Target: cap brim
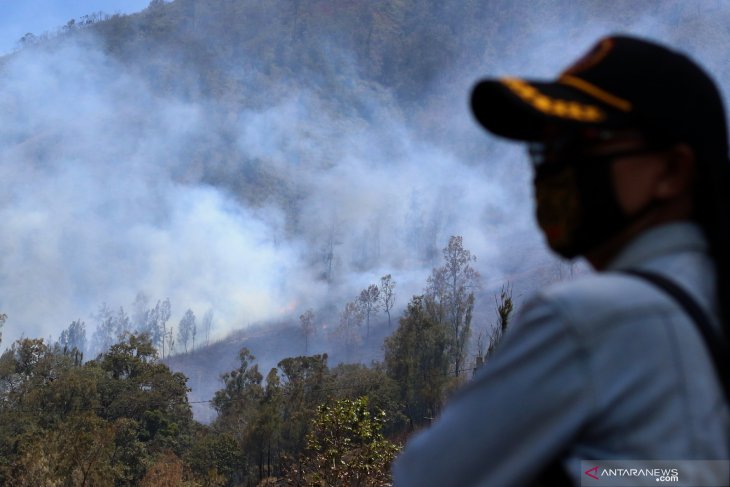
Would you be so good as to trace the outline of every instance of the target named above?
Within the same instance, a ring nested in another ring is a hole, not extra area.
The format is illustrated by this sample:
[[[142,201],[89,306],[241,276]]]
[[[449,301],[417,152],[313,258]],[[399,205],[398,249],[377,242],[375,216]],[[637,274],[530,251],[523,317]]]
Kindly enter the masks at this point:
[[[626,114],[616,110],[580,91],[561,83],[524,80],[513,78],[483,80],[474,87],[471,98],[471,109],[479,123],[494,134],[511,139],[526,141],[544,139],[554,129],[579,129],[583,127],[614,127],[626,125]]]

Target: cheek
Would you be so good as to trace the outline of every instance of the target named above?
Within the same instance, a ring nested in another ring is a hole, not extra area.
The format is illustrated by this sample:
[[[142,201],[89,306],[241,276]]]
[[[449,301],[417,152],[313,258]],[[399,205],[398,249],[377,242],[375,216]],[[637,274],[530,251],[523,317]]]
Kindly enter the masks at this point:
[[[625,214],[631,214],[641,209],[651,200],[652,194],[653,182],[655,178],[656,165],[646,160],[639,161],[633,160],[614,161],[611,170],[616,201]]]

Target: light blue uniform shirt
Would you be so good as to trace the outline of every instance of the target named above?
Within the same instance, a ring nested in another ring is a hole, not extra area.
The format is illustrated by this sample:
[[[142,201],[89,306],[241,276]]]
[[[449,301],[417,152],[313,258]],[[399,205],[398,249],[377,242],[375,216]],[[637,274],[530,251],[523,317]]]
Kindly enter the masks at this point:
[[[722,388],[697,327],[672,298],[663,291],[637,277],[604,271],[548,287],[526,302],[494,355],[460,392],[449,401],[442,414],[430,428],[412,437],[393,467],[395,487],[459,486],[520,487],[527,485],[562,451],[567,455],[565,464],[576,485],[580,485],[581,460],[597,459],[676,460],[727,460],[730,425]],[[655,271],[673,280],[694,297],[720,331],[716,310],[714,268],[701,230],[691,223],[673,223],[648,230],[625,247],[607,270],[636,269]]]

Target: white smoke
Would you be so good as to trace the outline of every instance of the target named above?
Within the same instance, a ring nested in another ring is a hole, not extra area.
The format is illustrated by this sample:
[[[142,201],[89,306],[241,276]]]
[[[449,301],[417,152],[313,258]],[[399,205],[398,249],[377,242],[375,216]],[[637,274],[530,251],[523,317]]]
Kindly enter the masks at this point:
[[[555,7],[526,8],[524,17],[506,19],[501,33],[514,33],[514,38],[485,39],[484,59],[465,59],[439,78],[418,114],[403,113],[387,91],[358,81],[355,68],[340,75],[357,107],[345,110],[327,95],[300,86],[296,80],[282,80],[280,85],[259,87],[277,94],[268,106],[225,113],[217,102],[193,102],[160,94],[92,44],[64,42],[55,48],[25,50],[6,60],[0,78],[0,310],[8,315],[3,345],[24,336],[56,337],[73,319],[88,319],[101,303],[128,308],[140,290],[153,299],[171,298],[174,324],[191,307],[200,317],[208,307],[215,311],[218,336],[253,323],[295,315],[324,301],[347,300],[388,272],[398,281],[399,305],[421,290],[450,235],[462,235],[490,289],[536,268],[554,265],[533,224],[529,169],[519,147],[490,138],[477,127],[468,111],[468,91],[478,77],[511,74],[550,78],[603,35],[620,30],[668,41],[694,52],[723,81],[728,77],[706,52],[728,44],[730,34],[719,19],[730,19],[730,9],[710,0],[699,3],[696,17],[670,19],[686,29],[678,33],[666,23],[681,2],[658,2],[666,11],[643,9],[638,17],[589,18],[601,6],[592,1],[582,10],[562,1]],[[217,133],[234,133],[233,145],[244,160],[254,160],[279,177],[270,184],[287,186],[296,218],[275,198],[248,205],[246,195],[234,194],[235,178],[245,178],[242,160],[227,169],[227,184],[213,184],[205,177],[206,162],[190,157],[205,142],[211,161],[218,157]],[[708,38],[694,24],[705,22],[702,6],[712,10]]]
[[[153,297],[169,297],[180,316],[188,306],[203,311],[212,306],[220,320],[232,327],[267,318],[292,295],[289,284],[301,279],[299,264],[303,259],[295,242],[275,242],[278,225],[276,212],[270,211],[266,219],[247,210],[226,193],[210,186],[177,182],[170,171],[185,155],[188,140],[206,129],[206,115],[201,107],[154,96],[140,81],[124,75],[123,68],[87,46],[66,45],[58,50],[21,53],[6,66],[0,103],[2,107],[0,169],[4,189],[0,198],[0,306],[9,316],[5,337],[9,342],[23,334],[27,336],[57,335],[74,317],[86,318],[101,302],[127,306],[139,290]]]

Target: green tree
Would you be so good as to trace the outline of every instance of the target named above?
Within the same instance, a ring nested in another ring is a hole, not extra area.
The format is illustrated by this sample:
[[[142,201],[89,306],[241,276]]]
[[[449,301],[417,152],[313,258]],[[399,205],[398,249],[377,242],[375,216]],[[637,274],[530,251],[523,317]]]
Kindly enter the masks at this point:
[[[228,484],[234,477],[241,464],[241,453],[234,437],[226,432],[211,430],[207,428],[200,428],[190,448],[186,453],[185,460],[194,474],[204,486],[222,486]]]
[[[240,458],[233,480],[241,482],[255,479],[255,473],[250,470],[251,458],[257,459],[258,450],[254,450],[252,438],[253,432],[257,424],[260,404],[264,397],[263,377],[258,369],[258,365],[253,363],[255,358],[248,349],[242,348],[239,353],[239,364],[237,368],[221,376],[225,387],[215,393],[212,403],[219,415],[214,425],[216,430],[229,434],[236,442]]]
[[[188,448],[192,419],[185,376],[171,371],[156,360],[156,351],[147,336],[128,335],[123,342],[114,344],[96,359],[83,364],[57,347],[47,347],[42,340],[21,339],[0,357],[0,485],[103,485],[126,486],[139,485],[149,466],[166,450],[178,456]]]
[[[249,448],[252,452],[250,463],[257,465],[258,475],[258,481],[262,482],[265,478],[274,478],[281,470],[281,441],[283,421],[283,406],[286,399],[277,370],[273,367],[266,378],[266,385],[264,394],[259,403],[248,439]]]
[[[168,449],[180,454],[185,447],[189,430],[192,422],[192,413],[187,397],[188,390],[186,377],[181,373],[173,372],[164,364],[157,362],[157,352],[146,335],[139,336],[131,335],[125,341],[113,345],[108,352],[90,364],[100,368],[103,374],[98,384],[99,398],[100,402],[99,415],[110,422],[120,418],[127,418],[136,421],[138,437],[152,453]]]
[[[282,375],[282,393],[285,399],[282,406],[282,430],[281,435],[282,449],[295,459],[305,446],[305,438],[311,420],[315,413],[316,407],[324,402],[328,396],[328,386],[329,370],[327,364],[327,354],[321,355],[290,357],[279,362],[278,367]]]
[[[386,372],[398,385],[404,413],[408,418],[412,427],[427,424],[438,414],[444,397],[444,391],[448,381],[449,358],[448,351],[449,340],[448,331],[443,325],[435,321],[426,308],[425,298],[421,296],[414,296],[409,304],[395,332],[384,341]]]
[[[247,348],[242,348],[239,353],[239,366],[232,371],[224,373],[221,377],[224,384],[224,388],[216,392],[212,401],[213,406],[223,419],[236,416],[243,416],[244,420],[263,394],[262,381],[263,377],[258,369],[258,365],[252,362],[256,359]]]
[[[356,399],[364,396],[368,396],[368,404],[371,414],[375,414],[381,410],[386,412],[386,421],[382,428],[386,435],[401,431],[407,419],[402,412],[402,404],[399,386],[388,374],[385,365],[380,362],[374,362],[369,366],[360,363],[340,364],[330,370],[330,388],[333,392],[336,399]]]
[[[69,362],[65,358],[56,356],[51,348],[46,345],[42,339],[25,339],[17,340],[0,358],[0,392],[2,392],[2,407],[22,409],[36,408],[40,403],[39,398],[43,390],[57,378],[64,363]]]
[[[244,484],[259,484],[269,478],[276,478],[290,462],[296,461],[306,445],[306,436],[317,406],[329,398],[329,374],[326,355],[304,356],[286,358],[269,372],[264,382],[252,355],[247,349],[242,349],[239,356],[240,367],[223,375],[224,388],[214,394],[213,405],[219,414],[213,426],[214,430],[228,435],[235,440],[240,456],[232,481]]]
[[[369,411],[367,396],[356,399],[341,399],[330,405],[325,404],[318,407],[307,438],[307,448],[300,462],[301,469],[290,476],[290,484],[309,486],[391,486],[389,466],[400,448],[386,439],[381,431],[385,418],[385,412],[381,411],[374,415]]]

